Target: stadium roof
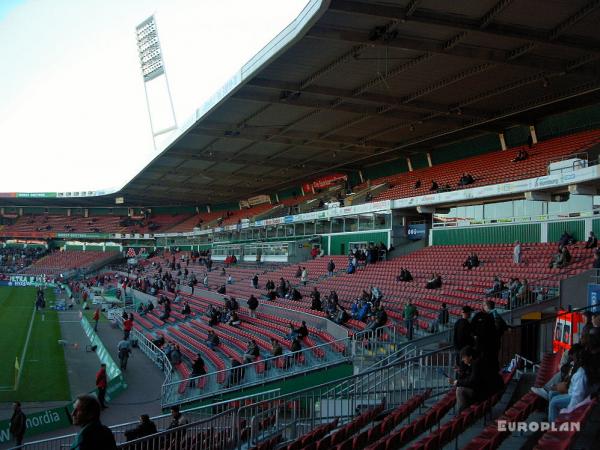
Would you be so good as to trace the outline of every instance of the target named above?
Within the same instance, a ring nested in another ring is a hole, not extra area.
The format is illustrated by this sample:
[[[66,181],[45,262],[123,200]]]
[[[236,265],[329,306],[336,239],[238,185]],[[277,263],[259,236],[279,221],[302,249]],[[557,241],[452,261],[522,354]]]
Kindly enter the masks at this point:
[[[123,196],[127,204],[211,204],[232,201],[297,185],[302,181],[333,170],[352,171],[374,163],[433,150],[436,145],[520,124],[529,124],[534,118],[600,100],[600,1],[574,0],[550,2],[543,0],[405,0],[371,1],[349,0],[311,0],[295,21],[249,62],[173,136],[170,144],[116,195]],[[114,195],[88,199],[96,204],[105,200],[114,204]]]

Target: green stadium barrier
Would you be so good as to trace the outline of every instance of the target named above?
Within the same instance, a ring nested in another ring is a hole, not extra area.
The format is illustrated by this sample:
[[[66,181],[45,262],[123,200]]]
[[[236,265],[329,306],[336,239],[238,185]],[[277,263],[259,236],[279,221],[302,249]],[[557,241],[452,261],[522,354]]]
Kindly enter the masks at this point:
[[[92,346],[96,346],[96,353],[101,362],[102,363],[106,364],[106,370],[108,381],[106,396],[107,400],[110,400],[115,397],[128,387],[119,366],[113,359],[99,337],[94,331],[92,326],[84,315],[81,319],[82,327]]]
[[[26,413],[27,417],[27,426],[26,437],[28,437],[48,432],[67,427],[71,425],[70,414],[68,406],[64,406],[32,413]],[[0,444],[9,442],[11,438],[9,431],[10,420],[0,421]]]

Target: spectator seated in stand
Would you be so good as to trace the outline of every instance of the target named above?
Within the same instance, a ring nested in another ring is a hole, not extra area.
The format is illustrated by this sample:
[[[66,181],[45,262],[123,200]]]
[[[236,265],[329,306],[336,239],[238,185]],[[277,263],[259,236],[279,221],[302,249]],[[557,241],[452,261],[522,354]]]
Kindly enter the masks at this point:
[[[310,295],[311,301],[311,310],[319,311],[323,311],[322,310],[321,294],[320,293],[315,286],[312,291]]]
[[[348,321],[350,317],[343,306],[338,304],[332,320],[336,323],[340,325],[342,325]]]
[[[559,245],[557,252],[552,258],[549,264],[549,268],[564,268],[571,260],[571,255],[569,251],[566,246]]]
[[[388,315],[381,303],[375,310],[373,315],[370,317],[370,321],[364,331],[372,331],[383,326],[387,323],[388,319]]]
[[[225,284],[223,284],[217,289],[217,293],[223,295],[227,294],[226,293],[226,288]]]
[[[212,350],[215,350],[220,344],[220,339],[216,333],[215,334],[214,330],[210,330],[208,333],[206,341],[207,346]]]
[[[416,180],[415,185],[414,183],[414,188],[415,190],[421,188],[422,184],[421,180]]]
[[[236,311],[232,311],[229,317],[229,319],[227,323],[231,326],[235,327],[239,327],[241,325],[241,321]]]
[[[431,187],[430,185],[429,191],[436,192],[434,191],[438,191],[439,187],[438,183],[434,180],[431,181]]]
[[[436,289],[441,288],[442,284],[442,280],[441,275],[434,273],[432,273],[431,278],[427,281],[426,285],[426,289]]]
[[[491,288],[485,290],[485,293],[486,297],[500,297],[505,289],[505,286],[503,281],[496,275],[493,280],[493,284]]]
[[[243,363],[245,364],[253,362],[260,356],[260,351],[257,344],[255,340],[252,340],[248,342],[248,346],[243,356]]]
[[[485,374],[485,370],[483,366],[483,361],[472,347],[468,346],[462,349],[460,353],[461,363],[457,371],[456,379],[449,378],[450,384],[456,386],[456,399],[458,411],[462,411],[471,405],[486,398],[487,394]]]
[[[182,307],[181,313],[185,315],[187,315],[191,314],[191,309],[189,303],[186,301],[184,301]]]
[[[564,408],[568,413],[574,409],[590,395],[597,397],[600,389],[600,333],[596,332],[592,334],[591,331],[586,345],[581,353],[581,357],[577,356],[576,365],[572,370],[567,393],[552,396],[549,401],[548,412],[548,422],[555,422],[559,414]]]
[[[472,254],[468,256],[466,260],[461,267],[465,267],[469,270],[480,265],[480,262],[477,254],[476,253],[472,253]]]
[[[592,249],[597,247],[598,241],[598,240],[593,231],[590,231],[590,233],[587,241],[586,242],[585,248],[588,249]]]
[[[516,156],[512,161],[513,162],[518,162],[526,160],[529,156],[528,152],[524,149],[520,149]]]
[[[573,244],[577,241],[576,240],[567,230],[565,230],[559,239],[558,243],[560,248],[561,247]]]
[[[291,290],[291,294],[289,295],[289,299],[294,301],[298,301],[302,300],[302,295],[298,289],[294,288]]]
[[[541,387],[531,387],[531,391],[545,400],[549,400],[556,395],[567,394],[571,378],[575,371],[578,369],[579,363],[583,355],[584,347],[581,343],[575,343],[568,351],[564,352],[563,356],[561,359],[559,371],[553,375],[545,385]]]
[[[458,186],[466,186],[474,183],[475,181],[472,175],[467,173],[463,173],[458,183]]]
[[[404,268],[401,268],[400,273],[401,274],[396,277],[396,281],[401,282],[408,282],[413,281],[413,277],[411,273],[408,269]]]

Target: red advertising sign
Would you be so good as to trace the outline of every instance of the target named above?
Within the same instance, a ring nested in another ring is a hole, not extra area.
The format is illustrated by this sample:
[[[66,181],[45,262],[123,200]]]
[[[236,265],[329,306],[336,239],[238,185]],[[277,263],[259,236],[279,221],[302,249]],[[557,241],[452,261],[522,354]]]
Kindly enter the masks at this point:
[[[305,194],[313,191],[313,190],[325,189],[330,187],[342,181],[347,181],[347,175],[339,173],[329,174],[315,180],[311,182],[305,183],[302,186]]]

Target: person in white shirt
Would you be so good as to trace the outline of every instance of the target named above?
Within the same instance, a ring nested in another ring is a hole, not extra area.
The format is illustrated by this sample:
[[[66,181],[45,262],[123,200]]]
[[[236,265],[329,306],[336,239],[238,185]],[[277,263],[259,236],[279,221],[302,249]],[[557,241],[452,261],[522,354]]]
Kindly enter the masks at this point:
[[[554,395],[549,402],[548,417],[549,422],[555,422],[562,409],[573,410],[578,404],[582,402],[591,394],[597,392],[600,387],[600,333],[595,333],[590,335],[587,347],[582,353],[580,358],[575,358],[574,363],[579,367],[572,376],[570,382],[567,394]]]
[[[513,263],[518,264],[522,263],[521,262],[521,246],[520,241],[517,240],[513,249]]]

